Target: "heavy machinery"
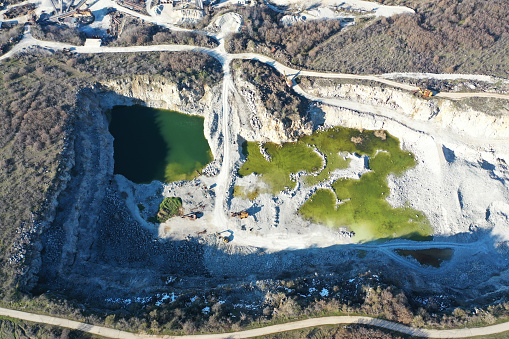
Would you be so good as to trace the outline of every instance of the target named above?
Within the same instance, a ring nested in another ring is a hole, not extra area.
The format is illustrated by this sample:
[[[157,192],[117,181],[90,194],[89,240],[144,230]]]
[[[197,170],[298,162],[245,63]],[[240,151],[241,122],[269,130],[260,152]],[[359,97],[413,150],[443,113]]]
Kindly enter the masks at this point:
[[[287,86],[291,88],[293,86],[293,82],[286,74],[286,72],[284,72],[284,78]]]
[[[187,214],[181,217],[189,220],[196,220],[198,217],[198,213],[193,212],[188,214]]]
[[[221,232],[217,232],[216,235],[219,239],[223,240],[224,243],[229,243],[231,241],[230,239],[232,235],[233,234],[229,231],[225,231]],[[224,233],[226,232],[230,232],[230,234],[228,236]]]
[[[416,96],[423,98],[429,98],[433,96],[434,94],[434,92],[432,90],[428,89],[422,90],[419,86],[418,90],[417,90],[412,93]]]
[[[249,215],[250,214],[246,211],[242,211],[240,212],[231,212],[231,216],[234,217],[238,217],[240,219],[244,219],[248,217]]]

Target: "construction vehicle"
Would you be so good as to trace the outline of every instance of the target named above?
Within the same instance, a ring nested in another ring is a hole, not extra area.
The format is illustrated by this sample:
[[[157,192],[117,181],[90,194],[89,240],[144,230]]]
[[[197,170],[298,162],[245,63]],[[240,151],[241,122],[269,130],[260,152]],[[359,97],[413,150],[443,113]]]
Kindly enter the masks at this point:
[[[189,220],[196,220],[198,216],[197,213],[193,213],[195,212],[191,213],[190,213],[183,216],[181,217]]]
[[[428,89],[422,90],[419,86],[418,90],[417,90],[412,93],[416,96],[423,98],[429,98],[433,96],[434,94],[432,90]]]
[[[238,217],[240,219],[244,219],[248,217],[249,215],[250,214],[246,211],[242,211],[240,212],[231,212],[231,216],[234,217]]]
[[[216,235],[219,239],[223,240],[224,243],[228,243],[230,242],[230,238],[232,234],[230,233],[231,234],[227,236],[223,234],[224,232],[217,232]],[[228,231],[224,231],[226,232]]]
[[[286,74],[286,72],[284,72],[284,78],[287,85],[287,86],[291,88],[293,86],[293,82]]]

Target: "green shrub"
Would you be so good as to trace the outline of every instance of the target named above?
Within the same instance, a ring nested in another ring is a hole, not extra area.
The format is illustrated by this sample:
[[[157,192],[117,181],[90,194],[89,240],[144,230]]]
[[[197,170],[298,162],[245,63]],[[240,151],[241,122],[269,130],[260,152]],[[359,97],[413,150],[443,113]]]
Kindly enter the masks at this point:
[[[159,210],[156,217],[157,222],[162,223],[174,216],[183,214],[182,203],[181,198],[177,197],[169,197],[164,199],[162,203],[159,206]]]

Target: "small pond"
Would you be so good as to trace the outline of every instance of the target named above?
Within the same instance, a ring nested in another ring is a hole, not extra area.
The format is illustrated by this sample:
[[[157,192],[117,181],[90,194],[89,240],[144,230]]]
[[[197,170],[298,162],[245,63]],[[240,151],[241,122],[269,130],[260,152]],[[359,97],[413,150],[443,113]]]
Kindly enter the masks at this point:
[[[430,249],[416,250],[409,250],[399,249],[395,251],[399,255],[407,257],[409,256],[415,259],[422,265],[436,267],[436,268],[440,267],[443,262],[451,259],[454,252],[454,250],[450,248],[428,248]]]
[[[212,156],[209,145],[204,135],[204,118],[180,113],[174,111],[150,108],[142,106],[115,106],[110,112],[110,119],[109,130],[114,138],[114,173],[123,175],[128,179],[136,183],[149,183],[155,180],[166,182],[181,180],[191,180],[212,160]]]

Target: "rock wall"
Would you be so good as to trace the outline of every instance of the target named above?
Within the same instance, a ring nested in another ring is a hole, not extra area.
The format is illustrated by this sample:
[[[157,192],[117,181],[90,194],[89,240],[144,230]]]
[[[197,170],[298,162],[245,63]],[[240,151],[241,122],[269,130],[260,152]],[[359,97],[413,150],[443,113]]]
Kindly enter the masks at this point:
[[[116,105],[130,105],[139,104],[154,108],[174,110],[183,113],[194,115],[199,115],[205,117],[204,128],[204,132],[209,144],[215,160],[222,158],[222,148],[220,145],[222,139],[218,130],[218,116],[221,109],[220,100],[221,85],[217,85],[212,88],[205,86],[192,89],[184,88],[175,83],[167,81],[164,77],[143,75],[130,78],[125,78],[103,82],[102,96],[110,108]]]
[[[328,86],[320,86],[315,82],[312,86],[304,89],[310,94],[320,97],[344,99],[390,109],[401,112],[415,120],[435,123],[440,128],[449,130],[461,135],[476,138],[504,139],[509,137],[509,115],[505,115],[495,112],[491,115],[469,108],[465,105],[461,105],[456,101],[439,98],[427,99],[418,98],[408,92],[395,89],[352,84],[340,84]]]
[[[217,128],[218,112],[221,108],[220,101],[220,85],[213,88],[200,88],[193,91],[179,89],[177,84],[168,82],[163,77],[151,79],[147,76],[128,78],[98,84],[82,90],[77,94],[75,120],[73,124],[73,135],[67,143],[69,149],[66,166],[68,174],[62,177],[61,188],[50,203],[52,208],[44,225],[41,237],[35,244],[30,267],[24,279],[28,290],[37,284],[37,275],[45,277],[50,281],[66,274],[67,270],[74,264],[77,256],[90,256],[98,219],[102,209],[102,203],[107,191],[111,189],[114,165],[113,156],[113,138],[108,130],[108,123],[105,112],[116,105],[131,105],[138,104],[156,108],[171,109],[190,114],[197,114],[205,117],[205,135],[209,141],[215,160],[210,166],[214,167],[222,156],[221,138]]]
[[[239,134],[245,139],[249,141],[273,142],[280,144],[286,142],[296,141],[302,134],[311,134],[313,130],[313,124],[307,119],[291,120],[290,124],[285,124],[281,119],[276,117],[269,112],[262,101],[262,97],[254,85],[236,76],[235,81],[236,87],[242,98],[243,103],[239,103],[242,107],[238,107],[239,115],[241,115],[241,120],[246,120],[249,122],[241,125]]]

